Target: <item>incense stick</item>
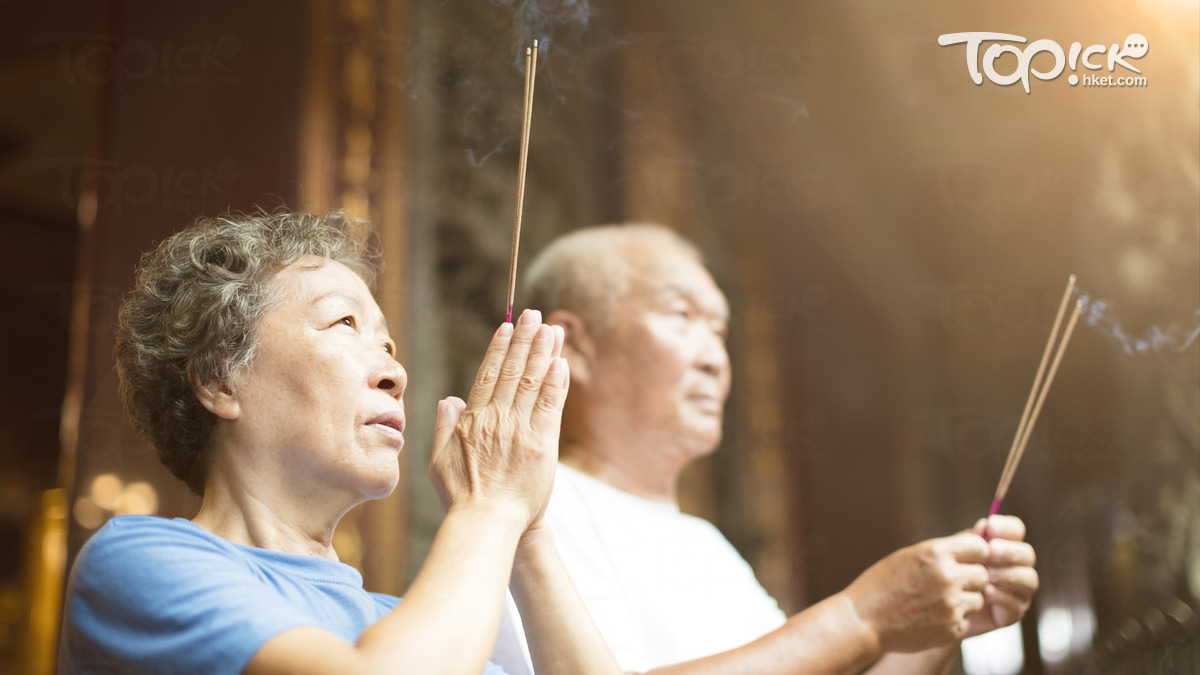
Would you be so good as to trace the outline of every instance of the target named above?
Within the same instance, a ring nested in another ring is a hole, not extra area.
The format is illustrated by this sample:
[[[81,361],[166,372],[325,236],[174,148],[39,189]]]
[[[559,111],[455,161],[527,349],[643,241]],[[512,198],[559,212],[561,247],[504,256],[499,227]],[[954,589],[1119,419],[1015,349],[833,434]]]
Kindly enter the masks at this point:
[[[526,48],[523,110],[518,172],[518,183],[510,258],[509,277],[507,295],[507,307],[506,322],[511,322],[514,303],[516,274],[526,177],[528,148],[532,114],[532,109],[539,41],[534,39],[532,48]]]
[[[1065,330],[1056,350],[1054,347],[1061,322],[1074,288],[1075,277],[1071,274],[1066,288],[1029,396],[1015,435],[988,516],[996,514],[1006,494],[1029,439],[1039,414],[1082,309],[1082,299],[1076,302]],[[1052,351],[1056,352],[1047,373],[1046,366]],[[1041,380],[1044,373],[1046,377],[1044,384]]]

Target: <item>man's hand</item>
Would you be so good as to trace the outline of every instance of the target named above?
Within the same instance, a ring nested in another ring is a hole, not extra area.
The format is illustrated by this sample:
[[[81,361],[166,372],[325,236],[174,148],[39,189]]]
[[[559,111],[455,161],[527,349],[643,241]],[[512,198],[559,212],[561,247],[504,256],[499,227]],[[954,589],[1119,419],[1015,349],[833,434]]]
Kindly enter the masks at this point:
[[[989,580],[983,591],[985,603],[982,609],[969,617],[970,624],[966,637],[973,636],[1015,623],[1025,614],[1039,585],[1039,578],[1034,566],[1036,559],[1034,548],[1023,541],[1026,529],[1023,522],[1017,517],[994,515],[975,524],[974,533],[988,538],[990,551],[986,564]]]
[[[924,541],[891,554],[865,571],[844,592],[851,600],[858,614],[878,635],[881,651],[910,652],[947,644],[967,636],[973,625],[969,619],[985,606],[983,591],[988,584],[988,570],[984,565],[989,559],[989,545],[981,536],[971,533]]]
[[[526,309],[515,327],[505,323],[493,337],[466,403],[454,396],[440,402],[429,473],[444,509],[477,506],[507,509],[521,519],[522,529],[539,520],[547,503],[557,460],[559,428],[569,380],[566,361],[558,356],[563,342],[561,328],[541,324],[540,312]]]

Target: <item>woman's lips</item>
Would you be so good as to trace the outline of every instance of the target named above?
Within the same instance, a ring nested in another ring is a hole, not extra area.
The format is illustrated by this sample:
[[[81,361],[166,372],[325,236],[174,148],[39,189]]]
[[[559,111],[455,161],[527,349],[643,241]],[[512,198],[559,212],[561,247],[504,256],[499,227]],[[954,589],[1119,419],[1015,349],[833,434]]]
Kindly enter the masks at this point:
[[[405,426],[405,417],[400,414],[390,413],[374,418],[367,425],[374,427],[383,433],[402,439]]]

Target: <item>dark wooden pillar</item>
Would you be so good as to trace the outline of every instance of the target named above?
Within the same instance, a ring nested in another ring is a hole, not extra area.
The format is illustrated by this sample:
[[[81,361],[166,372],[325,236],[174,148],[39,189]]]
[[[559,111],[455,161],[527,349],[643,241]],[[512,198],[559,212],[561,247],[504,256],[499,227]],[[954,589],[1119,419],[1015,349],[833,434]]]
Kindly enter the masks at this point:
[[[130,284],[140,254],[199,215],[296,201],[299,124],[303,91],[307,9],[305,4],[286,2],[244,3],[221,1],[195,6],[126,1],[113,3],[114,19],[104,34],[62,37],[61,51],[64,76],[100,78],[107,91],[98,154],[62,164],[63,181],[84,180],[83,212],[91,242],[79,269],[84,270],[73,318],[73,362],[79,365],[67,390],[78,396],[78,405],[65,407],[63,464],[72,514],[68,544],[70,560],[98,522],[129,505],[168,516],[191,516],[198,502],[159,463],[153,451],[131,431],[118,400],[112,356],[114,322],[120,298]],[[129,486],[138,483],[136,499],[129,499]]]

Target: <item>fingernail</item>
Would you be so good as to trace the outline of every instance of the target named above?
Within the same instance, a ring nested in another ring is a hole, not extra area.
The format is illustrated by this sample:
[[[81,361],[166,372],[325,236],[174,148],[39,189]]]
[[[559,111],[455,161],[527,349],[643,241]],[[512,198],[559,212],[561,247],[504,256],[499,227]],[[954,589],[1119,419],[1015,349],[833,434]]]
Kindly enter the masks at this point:
[[[560,357],[553,360],[549,369],[550,372],[557,373],[563,370],[565,366],[565,360]]]
[[[551,341],[554,333],[550,326],[543,324],[538,329],[535,336],[535,340],[541,343]]]
[[[438,402],[437,407],[437,413],[440,417],[444,412],[445,401],[443,400]]]
[[[510,337],[513,332],[513,325],[505,321],[497,331],[497,336],[502,337]]]
[[[522,313],[518,321],[519,324],[524,325],[529,325],[541,323],[541,316],[539,310],[529,309],[525,309]]]

